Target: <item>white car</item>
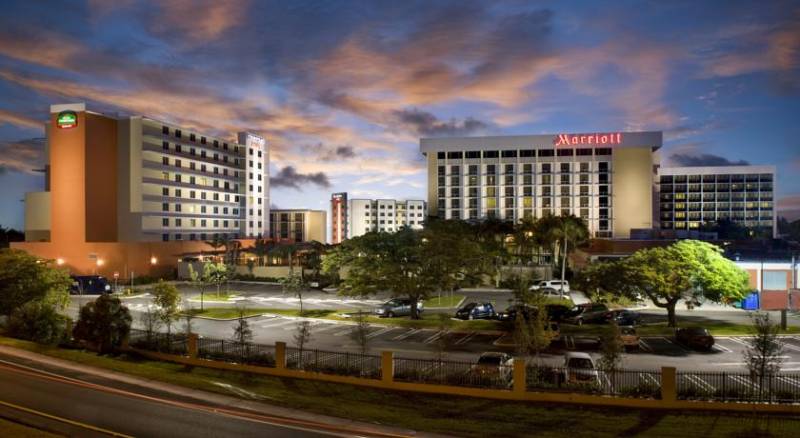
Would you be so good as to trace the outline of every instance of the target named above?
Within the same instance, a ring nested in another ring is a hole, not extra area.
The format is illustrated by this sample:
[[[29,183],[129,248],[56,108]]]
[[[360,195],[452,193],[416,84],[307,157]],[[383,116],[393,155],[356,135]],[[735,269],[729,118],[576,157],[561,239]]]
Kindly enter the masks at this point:
[[[500,352],[484,352],[479,358],[475,364],[471,366],[472,372],[485,376],[497,377],[504,380],[510,380],[513,374],[513,364],[514,360],[509,354]]]
[[[563,293],[558,289],[549,288],[545,288],[540,290],[542,295],[546,298],[559,299],[568,300],[572,299],[567,289]]]
[[[566,352],[563,368],[563,376],[564,382],[572,384],[600,384],[600,374],[595,363],[589,354],[580,352]]]
[[[529,290],[534,290],[545,289],[550,288],[560,292],[562,289],[562,280],[540,280],[532,285]],[[565,280],[563,283],[563,292],[570,292],[569,282]]]

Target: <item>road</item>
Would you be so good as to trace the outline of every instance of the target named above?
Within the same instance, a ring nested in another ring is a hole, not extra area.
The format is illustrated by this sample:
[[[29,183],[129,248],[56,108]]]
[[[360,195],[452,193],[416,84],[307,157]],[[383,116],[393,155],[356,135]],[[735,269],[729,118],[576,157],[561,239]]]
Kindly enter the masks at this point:
[[[108,380],[97,376],[62,370],[41,371],[41,364],[26,364],[15,358],[0,356],[0,416],[70,436],[93,437],[97,436],[178,437],[216,437],[225,436],[248,437],[264,437],[383,436],[388,436],[380,431],[372,431],[322,423],[301,418],[287,418],[213,405],[209,403]]]
[[[632,351],[624,355],[623,364],[626,368],[648,370],[670,365],[685,370],[721,370],[744,371],[743,352],[746,347],[743,337],[718,337],[715,349],[710,352],[691,351],[674,343],[670,337],[645,337],[638,351]],[[383,350],[391,350],[401,357],[429,357],[436,352],[439,338],[437,330],[390,327],[376,324],[370,327],[369,337],[370,351],[376,354]],[[447,339],[448,348],[447,357],[453,360],[474,361],[483,351],[513,351],[512,342],[498,333],[472,332],[452,333]],[[359,351],[359,346],[349,338],[353,325],[322,319],[312,319],[310,348],[331,351]],[[255,342],[269,344],[279,341],[294,345],[293,337],[300,319],[264,315],[248,319]],[[298,308],[296,298],[285,296],[279,286],[269,285],[235,284],[230,287],[242,297],[241,303],[249,307]],[[304,307],[308,309],[370,309],[386,297],[363,300],[344,299],[336,294],[310,290],[304,297]],[[678,307],[678,317],[684,322],[722,321],[737,324],[746,324],[750,322],[747,312],[736,310],[689,310]],[[194,332],[206,337],[231,339],[235,322],[194,319],[192,323]],[[493,301],[497,309],[504,310],[512,296],[507,292],[483,291],[458,292],[467,297],[465,301]],[[785,348],[784,369],[800,371],[800,336],[784,337]],[[138,326],[138,316],[152,302],[149,296],[124,300],[134,315],[134,327]],[[551,364],[559,364],[566,350],[564,342],[556,342],[550,351],[542,355],[541,361]],[[575,338],[572,349],[598,355],[599,346],[594,339]],[[666,312],[662,309],[640,309],[644,323],[666,321]],[[74,297],[70,312],[75,318],[79,305],[93,297]],[[196,295],[197,291],[190,288],[182,288],[184,299]],[[800,318],[794,314],[790,319],[790,325],[800,325]],[[208,303],[208,305],[232,306],[228,304]],[[452,310],[434,310],[429,312],[451,312]],[[175,329],[180,330],[183,323],[179,322]]]

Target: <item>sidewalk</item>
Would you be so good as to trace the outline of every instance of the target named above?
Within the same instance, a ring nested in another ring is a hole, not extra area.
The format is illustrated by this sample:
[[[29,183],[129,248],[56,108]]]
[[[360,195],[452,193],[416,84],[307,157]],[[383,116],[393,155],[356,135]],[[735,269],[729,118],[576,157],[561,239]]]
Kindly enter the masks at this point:
[[[224,395],[187,388],[171,384],[141,378],[113,371],[93,367],[6,346],[0,346],[0,354],[25,360],[39,364],[45,367],[53,367],[68,371],[84,374],[109,380],[120,383],[157,391],[171,395],[189,398],[202,403],[217,405],[224,408],[252,411],[261,414],[293,419],[302,419],[308,421],[349,428],[359,429],[365,432],[372,431],[387,434],[393,434],[409,436],[439,437],[444,435],[424,433],[412,430],[356,421],[343,418],[320,415],[299,410],[286,408]],[[238,393],[248,396],[248,391],[242,389]]]

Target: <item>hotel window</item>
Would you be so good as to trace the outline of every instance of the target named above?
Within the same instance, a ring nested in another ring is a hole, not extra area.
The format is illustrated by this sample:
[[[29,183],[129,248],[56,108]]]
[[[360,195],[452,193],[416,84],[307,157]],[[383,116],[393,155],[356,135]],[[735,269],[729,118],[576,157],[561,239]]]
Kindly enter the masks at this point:
[[[547,174],[551,173],[551,164],[549,163],[544,163],[543,165],[542,163],[542,168],[541,173]]]
[[[440,152],[437,152],[437,159],[445,159],[446,153],[442,151],[438,151]]]
[[[176,212],[180,212],[182,211],[182,207],[181,204],[175,204],[175,210]]]
[[[463,158],[463,154],[461,151],[457,151],[455,152],[448,152],[447,154],[447,158],[450,159],[461,159]]]
[[[602,207],[608,207],[609,203],[608,201],[608,197],[604,196],[600,197],[599,198],[599,206]]]
[[[560,166],[560,172],[563,173],[569,173],[571,170],[570,163],[561,163]]]
[[[606,155],[604,156],[612,155],[612,149],[610,148],[596,148],[595,151],[595,155]]]
[[[196,137],[195,134],[190,134],[190,138],[189,136],[190,141],[194,142],[196,141]]]
[[[175,132],[175,137],[177,138],[181,138],[182,134],[180,129],[176,129]]]
[[[180,144],[176,144],[175,146],[175,150],[177,153],[181,153],[182,151],[182,146]]]
[[[572,198],[566,197],[562,197],[560,203],[561,201],[561,207],[570,207],[570,199]]]
[[[557,156],[562,157],[569,156],[573,156],[574,154],[574,150],[572,149],[558,149],[557,152]]]
[[[522,173],[528,175],[532,174],[533,172],[533,165],[531,164],[524,164]]]
[[[166,126],[162,126],[162,134],[169,134],[169,128]]]
[[[586,162],[581,162],[580,165],[580,172],[589,172],[590,170],[590,163]]]
[[[162,165],[169,165],[169,158],[165,156],[163,157],[162,158]]]
[[[505,175],[504,178],[504,184],[507,185],[513,185],[514,183],[514,175]]]
[[[555,156],[555,150],[553,149],[539,149],[537,153],[539,157],[551,157]]]
[[[517,157],[517,151],[515,150],[503,150],[501,154],[502,157],[505,158],[512,158]]]
[[[513,174],[514,172],[514,165],[512,164],[506,164],[504,167],[504,173],[507,174]]]
[[[542,175],[542,183],[543,185],[547,185],[552,184],[552,180],[551,175]]]
[[[569,196],[570,194],[570,187],[568,186],[561,186],[560,189],[560,195],[563,196]]]
[[[175,236],[175,240],[179,241],[182,240],[182,234],[178,233],[176,233]]]
[[[182,219],[180,218],[176,218],[175,221],[175,226],[177,227],[181,227],[182,225]]]
[[[465,154],[465,158],[470,159],[479,159],[480,157],[480,151],[466,151]]]
[[[525,186],[527,187],[523,187],[523,196],[533,196],[533,188],[529,186]]]
[[[167,227],[169,226],[169,219],[167,218],[162,218],[162,226]]]
[[[607,173],[602,173],[598,175],[598,182],[601,184],[607,184],[609,179]]]
[[[522,157],[534,157],[535,155],[535,150],[529,149],[519,150],[519,156]]]
[[[608,230],[609,228],[609,221],[607,220],[599,220],[599,230],[604,231]]]
[[[525,185],[529,185],[533,184],[533,176],[530,174],[527,174],[523,175],[523,184]]]
[[[444,176],[446,173],[445,166],[438,166],[438,175],[440,176]]]
[[[483,151],[483,157],[486,158],[498,158],[499,156],[499,151]]]
[[[579,191],[580,189],[580,195],[584,196],[588,196],[589,194],[589,187],[587,186],[580,186]]]
[[[607,162],[599,162],[598,165],[598,171],[601,172],[608,172],[609,170],[609,163]]]
[[[552,187],[548,186],[544,186],[546,187],[542,187],[542,195],[545,196],[551,196],[552,194]]]
[[[454,197],[459,197],[460,195],[460,189],[458,188],[451,188],[451,196]]]
[[[504,196],[511,197],[515,196],[514,195],[514,188],[512,187],[505,187],[504,190]]]
[[[586,174],[580,174],[579,177],[579,183],[582,184],[589,184],[590,182],[590,175]]]
[[[206,156],[206,152],[205,150],[201,150],[200,153],[201,158],[206,158],[207,154]]]
[[[197,163],[193,162],[188,163],[190,164],[190,169],[192,170],[196,170],[196,164]]]
[[[545,208],[551,208],[552,206],[552,198],[546,197],[544,198],[542,198],[542,207]]]
[[[176,197],[180,197],[182,196],[182,192],[181,189],[175,189],[175,195]]]
[[[175,162],[174,166],[178,168],[182,167],[182,164],[180,159],[176,159]]]
[[[169,150],[169,143],[167,141],[163,141],[162,144],[162,149],[165,150]]]
[[[561,174],[560,177],[560,183],[563,184],[570,184],[570,175],[568,174]]]
[[[592,149],[590,148],[580,148],[576,150],[576,155],[579,156],[591,156],[592,154]]]
[[[190,184],[196,184],[196,178],[194,176],[190,176]]]
[[[179,174],[175,174],[174,179],[174,181],[180,183],[181,181],[181,175]]]
[[[204,192],[200,192],[200,197],[202,200],[206,200],[207,198],[207,193],[203,191]]]
[[[169,189],[167,187],[163,187],[162,190],[162,196],[169,196]]]
[[[580,218],[584,220],[588,220],[589,218],[589,209],[583,208],[584,209],[580,209]]]
[[[497,191],[496,187],[487,187],[486,190],[486,196],[489,197],[494,197],[497,195]]]
[[[581,197],[580,200],[580,207],[587,208],[589,207],[589,198],[587,197]]]
[[[167,203],[162,203],[162,211],[169,211],[169,204]]]
[[[216,148],[220,147],[219,146],[219,144],[218,140],[214,140],[213,142],[213,146]]]
[[[205,136],[201,136],[200,140],[201,144],[206,144],[206,138]]]

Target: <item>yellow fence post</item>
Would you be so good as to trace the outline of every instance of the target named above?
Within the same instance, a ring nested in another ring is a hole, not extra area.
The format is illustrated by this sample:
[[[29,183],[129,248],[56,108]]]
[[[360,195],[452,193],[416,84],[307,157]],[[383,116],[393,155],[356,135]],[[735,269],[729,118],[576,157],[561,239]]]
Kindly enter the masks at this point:
[[[195,333],[191,333],[188,335],[187,346],[187,353],[190,358],[198,358],[198,335]]]
[[[526,361],[522,358],[514,358],[513,365],[513,392],[519,394],[523,394],[527,391],[526,380]]]
[[[661,399],[665,402],[672,402],[676,401],[677,397],[676,371],[676,367],[662,367],[661,378]]]
[[[275,352],[276,368],[281,369],[286,369],[286,342],[275,342]]]
[[[394,372],[394,368],[393,351],[383,351],[381,357],[381,372],[382,382],[386,384],[391,384],[393,381]]]

